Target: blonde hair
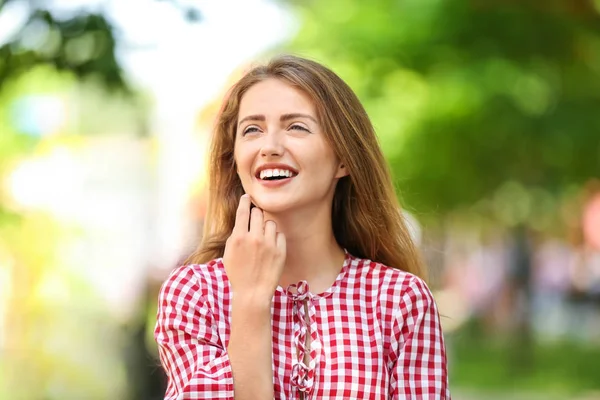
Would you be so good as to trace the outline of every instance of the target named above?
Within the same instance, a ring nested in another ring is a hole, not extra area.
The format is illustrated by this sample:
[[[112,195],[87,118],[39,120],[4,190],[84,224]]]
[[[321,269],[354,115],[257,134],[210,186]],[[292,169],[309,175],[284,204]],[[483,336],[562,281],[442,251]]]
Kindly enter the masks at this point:
[[[355,256],[368,259],[426,278],[421,258],[403,218],[393,186],[389,170],[368,115],[352,89],[332,71],[319,63],[296,56],[284,55],[272,59],[268,64],[255,67],[245,74],[230,90],[218,115],[210,152],[209,179],[209,201],[202,242],[196,251],[187,258],[186,263],[204,263],[223,256],[226,241],[233,229],[236,211],[240,196],[244,193],[241,182],[236,172],[234,157],[234,148],[239,107],[242,98],[249,88],[259,82],[272,78],[279,79],[305,92],[315,104],[318,119],[328,142],[339,159],[346,167],[349,175],[340,179],[335,190],[332,211],[332,224],[334,235],[339,245]]]

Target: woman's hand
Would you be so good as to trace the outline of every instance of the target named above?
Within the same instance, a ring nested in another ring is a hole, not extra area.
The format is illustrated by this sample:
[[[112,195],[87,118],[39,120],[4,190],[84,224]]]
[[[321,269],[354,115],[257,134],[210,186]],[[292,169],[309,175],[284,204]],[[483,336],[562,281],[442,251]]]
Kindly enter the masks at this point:
[[[240,200],[233,231],[226,243],[223,260],[224,265],[233,293],[231,309],[231,332],[227,346],[233,376],[235,399],[274,399],[272,360],[271,304],[275,289],[282,273],[286,255],[286,242],[282,233],[277,233],[275,221],[264,221],[263,211],[256,207],[252,209],[249,195],[243,195]]]
[[[250,196],[246,194],[241,197],[237,211],[235,225],[232,233],[226,243],[223,260],[224,266],[233,291],[234,297],[238,299],[251,300],[264,300],[270,302],[282,273],[286,256],[286,241],[283,233],[277,231],[276,223],[270,220],[264,221],[263,211],[256,207],[251,209]]]

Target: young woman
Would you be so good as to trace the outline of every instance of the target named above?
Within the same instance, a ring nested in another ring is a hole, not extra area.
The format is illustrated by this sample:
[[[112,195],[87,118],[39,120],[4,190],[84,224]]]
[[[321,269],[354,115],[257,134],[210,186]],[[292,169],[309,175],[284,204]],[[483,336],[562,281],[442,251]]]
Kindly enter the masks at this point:
[[[210,197],[203,241],[196,253],[167,279],[161,288],[155,337],[169,382],[165,399],[449,399],[445,349],[436,304],[422,277],[424,273],[420,258],[402,218],[386,164],[369,118],[355,94],[337,75],[319,63],[293,56],[282,56],[249,71],[230,91],[219,115],[211,151]]]

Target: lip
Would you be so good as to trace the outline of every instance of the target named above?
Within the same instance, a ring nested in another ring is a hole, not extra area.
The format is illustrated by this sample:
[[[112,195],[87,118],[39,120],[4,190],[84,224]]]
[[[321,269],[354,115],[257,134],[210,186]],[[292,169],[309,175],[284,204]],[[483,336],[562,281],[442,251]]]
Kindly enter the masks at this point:
[[[256,178],[259,184],[265,187],[270,188],[275,188],[283,186],[291,182],[291,180],[295,178],[293,177],[289,177],[291,178],[285,178],[277,180],[262,180],[258,178]]]
[[[294,178],[298,175],[298,170],[286,164],[280,163],[267,163],[258,167],[255,172],[254,177],[262,186],[269,188],[275,188],[283,186],[290,182]],[[292,171],[294,175],[292,177],[275,180],[266,180],[260,179],[260,172],[266,169],[283,169]]]

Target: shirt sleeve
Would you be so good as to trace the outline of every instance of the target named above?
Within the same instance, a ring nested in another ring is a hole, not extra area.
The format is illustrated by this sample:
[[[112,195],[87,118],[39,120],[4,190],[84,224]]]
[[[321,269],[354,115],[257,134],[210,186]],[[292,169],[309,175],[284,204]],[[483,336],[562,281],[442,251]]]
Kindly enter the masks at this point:
[[[158,347],[160,359],[168,377],[168,385],[164,400],[207,399],[234,399],[232,370],[224,343],[219,336],[215,320],[194,272],[191,267],[180,267],[173,272],[161,287],[158,306],[157,321],[154,334]]]
[[[392,345],[391,393],[394,400],[406,399],[451,400],[448,383],[447,360],[440,320],[436,304],[430,291],[424,281],[417,277],[412,276],[407,288],[402,295],[400,306],[394,322]]]

